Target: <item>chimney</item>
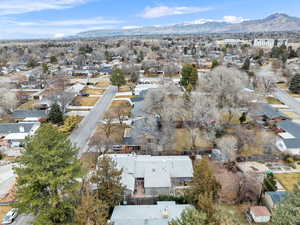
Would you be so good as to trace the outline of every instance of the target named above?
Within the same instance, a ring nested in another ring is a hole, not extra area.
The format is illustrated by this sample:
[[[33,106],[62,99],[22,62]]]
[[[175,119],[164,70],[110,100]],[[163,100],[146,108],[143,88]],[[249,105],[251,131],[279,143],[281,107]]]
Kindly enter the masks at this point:
[[[169,218],[169,212],[168,208],[164,208],[163,212],[162,213],[162,217],[166,219]]]
[[[25,130],[24,126],[20,126],[19,129],[20,133],[24,133],[25,131]]]

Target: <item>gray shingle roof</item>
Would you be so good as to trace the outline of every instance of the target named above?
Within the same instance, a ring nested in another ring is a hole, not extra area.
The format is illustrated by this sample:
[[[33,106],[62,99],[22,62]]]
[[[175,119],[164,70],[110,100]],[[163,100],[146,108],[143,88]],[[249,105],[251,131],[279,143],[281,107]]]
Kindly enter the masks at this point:
[[[158,202],[157,205],[135,205],[117,206],[115,207],[111,218],[111,222],[115,225],[168,225],[168,222],[172,220],[180,217],[182,212],[187,208],[191,207],[191,205],[178,205],[174,202]],[[163,216],[167,214],[169,216]]]
[[[47,116],[46,111],[42,110],[17,110],[12,114],[12,118],[40,118],[45,117]]]
[[[272,106],[268,104],[264,104],[262,105],[261,106],[261,114],[265,115],[266,117],[270,119],[283,118],[289,119],[289,117],[285,114],[272,107]]]
[[[290,149],[300,148],[300,138],[293,138],[291,139],[284,139],[283,141],[287,148]]]
[[[277,123],[277,125],[276,126],[281,129],[291,134],[296,138],[300,138],[300,124],[287,120],[288,121],[284,121]]]
[[[5,135],[13,133],[21,133],[23,132],[20,132],[20,128],[22,127],[24,128],[24,132],[23,133],[29,133],[30,131],[36,123],[4,123],[0,124],[0,135]]]

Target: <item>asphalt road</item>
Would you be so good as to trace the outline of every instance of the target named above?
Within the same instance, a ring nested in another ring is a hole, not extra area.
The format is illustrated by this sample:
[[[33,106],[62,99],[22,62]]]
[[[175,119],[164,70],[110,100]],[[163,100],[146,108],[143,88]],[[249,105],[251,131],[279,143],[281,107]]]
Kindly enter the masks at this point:
[[[117,87],[110,86],[105,92],[102,97],[96,104],[95,106],[85,118],[79,125],[79,127],[75,130],[74,130],[70,136],[70,140],[80,149],[79,153],[79,157],[85,152],[88,150],[88,142],[97,125],[97,122],[103,120],[105,113],[110,105],[117,91]],[[34,217],[30,215],[19,215],[13,224],[14,225],[30,225]]]
[[[285,91],[277,88],[274,92],[274,96],[280,100],[280,101],[286,105],[292,110],[296,113],[300,115],[300,101],[296,100],[295,98],[291,96]]]
[[[103,120],[105,113],[110,105],[117,91],[117,87],[110,86],[105,92],[102,97],[96,104],[95,106],[85,118],[79,125],[79,127],[75,130],[74,130],[70,136],[70,140],[80,149],[79,156],[80,156],[85,152],[88,150],[88,142],[97,125],[97,122]]]

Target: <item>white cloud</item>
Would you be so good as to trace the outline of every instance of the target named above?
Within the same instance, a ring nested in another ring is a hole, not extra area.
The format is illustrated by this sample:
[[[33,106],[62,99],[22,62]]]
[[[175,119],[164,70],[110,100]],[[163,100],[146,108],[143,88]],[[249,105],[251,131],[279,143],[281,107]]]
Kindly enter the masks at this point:
[[[74,7],[74,6],[86,3],[92,0],[1,0],[0,5],[0,15],[20,14],[25,13],[37,11],[56,9],[56,10]]]
[[[224,22],[233,23],[239,23],[243,22],[248,20],[243,18],[244,17],[230,16],[224,16],[223,19]]]
[[[209,22],[225,22],[234,24],[235,23],[240,23],[246,21],[247,21],[249,20],[241,17],[233,16],[224,16],[223,18],[219,20],[209,19],[197,19],[199,20],[185,22],[184,24],[188,25],[193,24],[203,24]]]
[[[132,25],[134,26],[123,26],[122,28],[123,30],[136,29],[141,28],[141,26],[136,26]]]
[[[54,35],[54,38],[58,38],[56,39],[62,38],[66,35],[62,33],[58,33]]]
[[[40,21],[31,22],[21,21],[11,20],[7,20],[7,24],[8,23],[21,26],[69,26],[88,25],[110,25],[123,23],[123,21],[119,20],[113,20],[105,19],[101,17],[95,17],[93,18],[68,20],[50,21],[44,21],[46,20]]]
[[[196,7],[191,7],[185,6],[177,7],[159,6],[157,7],[147,7],[141,15],[142,17],[147,18],[157,18],[166,16],[177,15],[190,14],[207,11],[212,9],[209,7],[204,8]]]

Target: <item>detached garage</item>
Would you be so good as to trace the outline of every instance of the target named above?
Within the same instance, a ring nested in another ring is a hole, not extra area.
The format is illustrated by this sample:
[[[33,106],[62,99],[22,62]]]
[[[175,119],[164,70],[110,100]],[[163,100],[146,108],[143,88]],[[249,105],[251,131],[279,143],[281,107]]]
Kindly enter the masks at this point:
[[[263,206],[254,206],[250,208],[250,212],[249,212],[252,218],[255,223],[268,223],[270,221],[271,215],[271,214],[267,208]]]

